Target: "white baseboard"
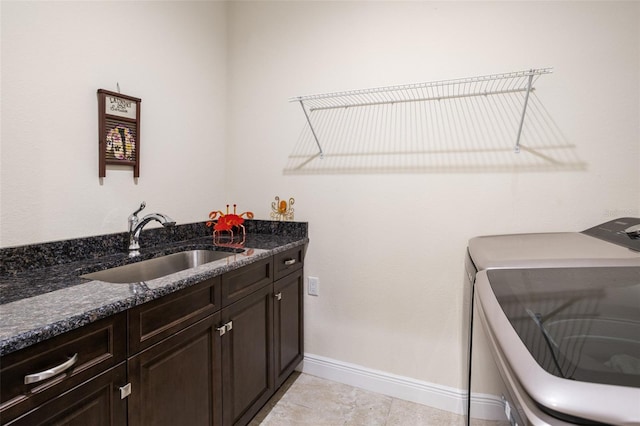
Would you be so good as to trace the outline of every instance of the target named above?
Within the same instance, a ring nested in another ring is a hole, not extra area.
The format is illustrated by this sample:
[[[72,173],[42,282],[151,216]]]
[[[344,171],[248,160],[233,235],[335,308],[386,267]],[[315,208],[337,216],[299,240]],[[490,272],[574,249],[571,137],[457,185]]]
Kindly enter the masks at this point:
[[[367,390],[396,398],[413,402],[461,415],[464,415],[466,400],[466,390],[459,389],[418,380],[368,368],[312,354],[306,353],[298,370],[311,375]],[[504,411],[499,397],[491,395],[474,395],[472,399],[472,412],[480,418],[491,420],[504,418]]]
[[[421,381],[376,370],[312,354],[306,352],[300,370],[305,373],[326,379],[378,393],[400,399],[418,403],[458,414],[463,414],[464,393],[459,389]]]

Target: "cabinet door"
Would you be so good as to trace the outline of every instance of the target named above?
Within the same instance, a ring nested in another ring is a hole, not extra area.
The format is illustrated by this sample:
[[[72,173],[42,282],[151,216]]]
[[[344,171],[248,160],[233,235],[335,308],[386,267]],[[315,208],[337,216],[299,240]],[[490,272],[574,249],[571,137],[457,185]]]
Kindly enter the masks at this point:
[[[268,285],[224,309],[222,313],[223,323],[227,325],[227,332],[222,338],[223,413],[225,425],[246,425],[273,394],[274,388],[272,340],[273,302],[272,285]]]
[[[24,415],[7,424],[7,426],[47,426],[54,425],[83,426],[87,425],[96,426],[126,426],[127,416],[127,408],[126,399],[121,399],[119,388],[126,383],[126,367],[124,362],[120,365],[113,368],[53,399]]]
[[[303,270],[299,270],[279,280],[274,283],[274,348],[276,388],[280,386],[293,371],[303,358]]]
[[[131,392],[129,399],[129,426],[165,426],[188,425],[193,426],[220,425],[222,418],[221,414],[220,341],[221,337],[216,327],[220,322],[220,313],[215,313],[130,358],[128,363]]]

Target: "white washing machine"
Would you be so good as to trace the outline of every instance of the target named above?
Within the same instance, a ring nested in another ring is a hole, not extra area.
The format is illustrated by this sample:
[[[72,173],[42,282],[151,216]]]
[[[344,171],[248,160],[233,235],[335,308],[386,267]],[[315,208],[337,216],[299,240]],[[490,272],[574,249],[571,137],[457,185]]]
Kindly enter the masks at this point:
[[[470,239],[465,264],[467,282],[465,292],[465,313],[468,317],[465,322],[468,335],[468,349],[464,361],[468,374],[465,414],[467,424],[473,425],[475,420],[503,420],[504,425],[512,423],[504,415],[506,404],[504,397],[507,391],[499,373],[498,366],[493,358],[490,337],[486,336],[482,327],[474,326],[474,321],[478,308],[474,302],[474,292],[476,277],[479,271],[499,269],[612,266],[618,267],[631,266],[640,266],[640,218],[619,218],[580,232],[544,233],[500,235],[478,237]]]
[[[521,269],[500,269],[481,271],[476,280],[476,297],[480,322],[489,338],[491,349],[506,390],[503,394],[505,418],[511,425],[557,426],[562,425],[640,425],[640,267],[606,267],[600,266]]]

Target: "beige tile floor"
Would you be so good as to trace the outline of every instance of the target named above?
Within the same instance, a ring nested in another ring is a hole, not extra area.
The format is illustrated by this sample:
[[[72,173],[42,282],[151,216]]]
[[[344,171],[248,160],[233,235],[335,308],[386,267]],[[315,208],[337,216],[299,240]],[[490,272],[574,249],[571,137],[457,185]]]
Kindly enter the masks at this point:
[[[296,426],[300,425],[321,426],[347,425],[354,426],[418,426],[463,425],[463,417],[449,412],[371,392],[309,375],[295,372],[251,422],[249,426]]]

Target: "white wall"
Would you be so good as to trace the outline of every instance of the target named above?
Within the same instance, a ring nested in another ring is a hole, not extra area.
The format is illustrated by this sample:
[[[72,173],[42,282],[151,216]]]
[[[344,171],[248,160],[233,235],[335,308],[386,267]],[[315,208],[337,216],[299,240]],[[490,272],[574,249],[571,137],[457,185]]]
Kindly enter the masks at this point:
[[[2,2],[2,111],[0,247],[122,231],[128,214],[144,199],[150,211],[161,211],[184,223],[203,219],[209,211],[232,201],[266,219],[273,196],[296,197],[296,219],[311,222],[306,274],[320,277],[320,297],[306,297],[306,350],[312,354],[434,384],[461,388],[463,252],[469,237],[491,233],[579,230],[619,215],[640,215],[640,4],[631,2],[181,2]],[[540,80],[537,93],[587,169],[580,171],[370,174],[290,176],[281,172],[305,122],[298,105],[286,102],[290,96],[499,73],[550,65],[556,71]],[[140,181],[134,183],[131,171],[109,169],[102,184],[97,177],[97,88],[115,90],[118,81],[123,93],[142,98],[142,160]]]
[[[296,219],[310,222],[310,240],[305,274],[320,277],[320,297],[306,297],[306,351],[312,354],[431,383],[461,388],[463,258],[467,240],[476,235],[494,233],[581,230],[619,215],[640,215],[639,145],[640,45],[640,4],[626,2],[234,2],[229,5],[229,106],[228,183],[235,200],[265,218],[273,196],[295,197]],[[293,96],[506,72],[553,66],[554,73],[539,80],[537,94],[586,166],[584,170],[523,172],[284,175],[282,171],[305,122],[299,106],[286,101]]]
[[[2,1],[2,111],[0,247],[125,231],[129,214],[145,199],[148,212],[158,211],[169,215],[180,224],[206,219],[208,212],[224,202],[226,119],[226,4],[221,2],[106,2],[22,2]],[[97,89],[117,90],[118,82],[122,93],[141,98],[141,157],[140,178],[134,183],[132,168],[107,167],[107,175],[101,183],[98,177],[98,136]]]

